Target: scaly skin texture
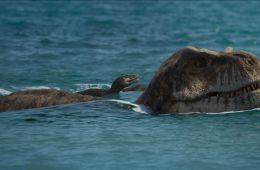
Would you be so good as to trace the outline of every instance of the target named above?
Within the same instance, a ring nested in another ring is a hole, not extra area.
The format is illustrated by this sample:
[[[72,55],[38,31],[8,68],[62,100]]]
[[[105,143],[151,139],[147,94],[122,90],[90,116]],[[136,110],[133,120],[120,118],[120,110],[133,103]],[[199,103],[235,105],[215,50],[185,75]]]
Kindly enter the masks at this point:
[[[137,99],[136,103],[148,106],[156,113],[169,113],[202,112],[218,112],[250,109],[260,107],[260,61],[253,54],[243,51],[235,52],[231,49],[224,51],[212,51],[205,49],[193,47],[187,47],[178,51],[169,58],[162,64],[143,94]]]

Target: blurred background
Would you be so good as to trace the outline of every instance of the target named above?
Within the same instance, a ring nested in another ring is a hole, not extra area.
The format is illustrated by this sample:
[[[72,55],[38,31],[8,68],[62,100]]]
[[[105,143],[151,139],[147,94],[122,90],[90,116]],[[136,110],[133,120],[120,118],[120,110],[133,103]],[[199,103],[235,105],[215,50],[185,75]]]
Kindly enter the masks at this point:
[[[259,8],[260,2],[254,1],[216,1],[212,2],[206,1],[119,1],[115,0],[109,1],[70,1],[66,0],[48,1],[24,1],[13,0],[11,1],[0,1],[0,50],[0,88],[3,95],[6,91],[14,91],[22,89],[39,88],[55,88],[75,91],[86,88],[90,84],[109,85],[115,77],[125,73],[138,73],[141,77],[141,83],[148,83],[161,63],[175,51],[185,46],[190,45],[198,46],[215,50],[222,50],[227,46],[250,51],[258,55],[260,54],[260,41],[259,37],[260,13]]]

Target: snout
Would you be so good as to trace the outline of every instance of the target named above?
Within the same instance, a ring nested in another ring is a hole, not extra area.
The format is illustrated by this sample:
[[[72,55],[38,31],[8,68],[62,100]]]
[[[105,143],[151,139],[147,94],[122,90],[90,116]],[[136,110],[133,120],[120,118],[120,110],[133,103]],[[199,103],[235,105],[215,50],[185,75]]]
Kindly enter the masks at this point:
[[[125,75],[124,79],[127,84],[131,84],[135,83],[139,81],[139,75],[137,74],[127,74],[129,75]]]

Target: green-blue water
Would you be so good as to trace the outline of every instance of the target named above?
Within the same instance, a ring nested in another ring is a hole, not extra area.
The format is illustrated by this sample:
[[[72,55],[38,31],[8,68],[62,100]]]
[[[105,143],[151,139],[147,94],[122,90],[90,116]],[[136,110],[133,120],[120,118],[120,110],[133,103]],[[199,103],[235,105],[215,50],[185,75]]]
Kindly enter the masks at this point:
[[[245,50],[260,55],[260,2],[254,1],[231,1],[227,2],[219,1],[154,1],[61,1],[20,1],[0,1],[0,94],[4,95],[19,90],[38,88],[56,88],[74,92],[93,86],[109,86],[114,78],[124,73],[138,73],[141,77],[141,84],[147,84],[160,64],[176,50],[188,45],[194,45],[216,50],[222,50],[227,46]],[[127,105],[109,101],[92,102],[57,106],[45,108],[0,113],[0,169],[36,169],[165,169],[260,169],[260,113],[259,109],[244,112],[213,115],[205,114],[152,116],[148,114],[142,114],[131,109]],[[113,96],[112,98],[133,102],[141,94],[137,92],[128,92]]]

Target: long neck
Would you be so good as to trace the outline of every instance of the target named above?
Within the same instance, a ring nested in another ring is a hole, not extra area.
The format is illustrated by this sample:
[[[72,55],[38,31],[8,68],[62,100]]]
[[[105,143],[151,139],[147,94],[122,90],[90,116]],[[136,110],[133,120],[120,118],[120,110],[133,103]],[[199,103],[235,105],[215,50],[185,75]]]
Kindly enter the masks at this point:
[[[107,94],[113,94],[118,93],[123,89],[116,88],[112,86],[111,88],[106,90]]]

